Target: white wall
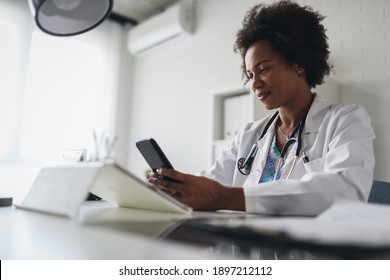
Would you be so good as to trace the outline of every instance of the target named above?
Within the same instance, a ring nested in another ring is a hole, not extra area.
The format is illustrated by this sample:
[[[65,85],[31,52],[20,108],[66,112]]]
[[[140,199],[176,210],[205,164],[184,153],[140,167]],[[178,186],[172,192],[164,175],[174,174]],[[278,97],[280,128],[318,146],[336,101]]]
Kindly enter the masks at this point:
[[[133,119],[131,116],[132,106],[133,108],[132,99],[133,74],[134,68],[133,57],[128,53],[126,45],[126,38],[129,27],[125,26],[123,29],[122,44],[120,52],[120,58],[118,73],[118,87],[117,91],[116,116],[115,114],[116,123],[114,131],[118,138],[114,152],[115,161],[122,166],[126,166],[128,161],[129,156],[128,151],[130,132],[129,120]]]
[[[158,141],[175,167],[180,170],[193,173],[209,166],[211,138],[211,96],[215,93],[242,86],[239,54],[233,53],[234,34],[240,28],[243,15],[249,7],[262,1],[246,0],[198,0],[196,11],[196,30],[194,35],[135,59],[135,68],[133,86],[129,91],[133,93],[129,108],[130,114],[129,130],[128,167],[141,176],[147,166],[133,144],[139,139],[153,137]],[[326,16],[324,23],[328,31],[332,62],[335,66],[335,72],[331,78],[340,84],[342,102],[351,102],[360,104],[366,107],[372,119],[378,138],[375,142],[375,151],[377,160],[375,178],[390,181],[390,142],[385,140],[390,138],[389,112],[390,48],[390,1],[368,0],[326,0],[303,0],[299,3],[308,4]]]
[[[141,174],[147,166],[133,145],[135,141],[143,138],[154,137],[160,144],[175,168],[188,172],[196,172],[208,166],[211,140],[211,94],[222,89],[236,88],[241,85],[240,59],[238,54],[234,54],[232,48],[234,40],[234,34],[242,19],[244,13],[248,5],[243,5],[241,1],[218,1],[198,1],[195,18],[196,24],[194,36],[176,42],[165,48],[160,49],[136,59],[133,91],[134,95],[130,127],[131,143],[130,150],[129,169]]]

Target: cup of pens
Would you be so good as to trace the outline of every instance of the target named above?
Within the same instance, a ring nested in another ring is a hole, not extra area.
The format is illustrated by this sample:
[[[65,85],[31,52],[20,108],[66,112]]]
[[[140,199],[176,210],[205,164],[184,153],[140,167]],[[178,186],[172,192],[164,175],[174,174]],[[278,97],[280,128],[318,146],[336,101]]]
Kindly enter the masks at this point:
[[[117,140],[117,136],[114,135],[108,131],[104,131],[99,134],[93,129],[93,146],[90,150],[83,148],[73,148],[64,150],[62,156],[66,163],[94,162],[101,161],[111,161],[113,158],[113,150]]]
[[[108,131],[103,131],[99,136],[98,133],[94,130],[93,129],[94,150],[94,154],[92,158],[92,161],[103,161],[112,160],[112,158],[113,150],[117,140],[117,136],[112,134]]]

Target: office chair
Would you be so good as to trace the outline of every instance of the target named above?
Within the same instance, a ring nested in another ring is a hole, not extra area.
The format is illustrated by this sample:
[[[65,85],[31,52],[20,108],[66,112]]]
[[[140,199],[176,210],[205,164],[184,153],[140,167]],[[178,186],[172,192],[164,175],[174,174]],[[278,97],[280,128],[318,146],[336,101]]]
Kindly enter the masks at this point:
[[[374,180],[373,183],[372,187],[368,200],[369,203],[390,204],[390,183],[382,181],[378,181]]]

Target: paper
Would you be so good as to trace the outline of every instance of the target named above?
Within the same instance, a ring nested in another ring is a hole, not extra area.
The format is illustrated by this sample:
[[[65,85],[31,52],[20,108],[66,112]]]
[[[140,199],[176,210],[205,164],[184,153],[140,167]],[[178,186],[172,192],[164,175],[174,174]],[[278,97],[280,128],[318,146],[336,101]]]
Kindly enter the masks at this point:
[[[377,247],[386,247],[390,246],[390,206],[375,204],[369,204],[361,202],[348,202],[344,201],[335,204],[322,214],[315,218],[302,217],[300,218],[287,217],[271,218],[259,218],[249,219],[241,221],[240,226],[247,227],[251,229],[260,231],[267,230],[271,230],[285,233],[292,238],[303,241],[311,241],[319,244],[338,245],[347,245]]]

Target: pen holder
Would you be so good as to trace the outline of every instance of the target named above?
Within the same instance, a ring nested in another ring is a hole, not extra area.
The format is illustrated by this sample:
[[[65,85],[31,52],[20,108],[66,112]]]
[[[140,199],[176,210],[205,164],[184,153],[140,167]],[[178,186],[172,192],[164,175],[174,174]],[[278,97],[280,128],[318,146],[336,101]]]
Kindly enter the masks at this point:
[[[117,136],[114,135],[108,131],[103,131],[99,137],[97,133],[94,129],[93,131],[93,137],[95,149],[95,153],[92,159],[94,161],[104,161],[111,160],[113,151],[115,145],[117,140]]]

